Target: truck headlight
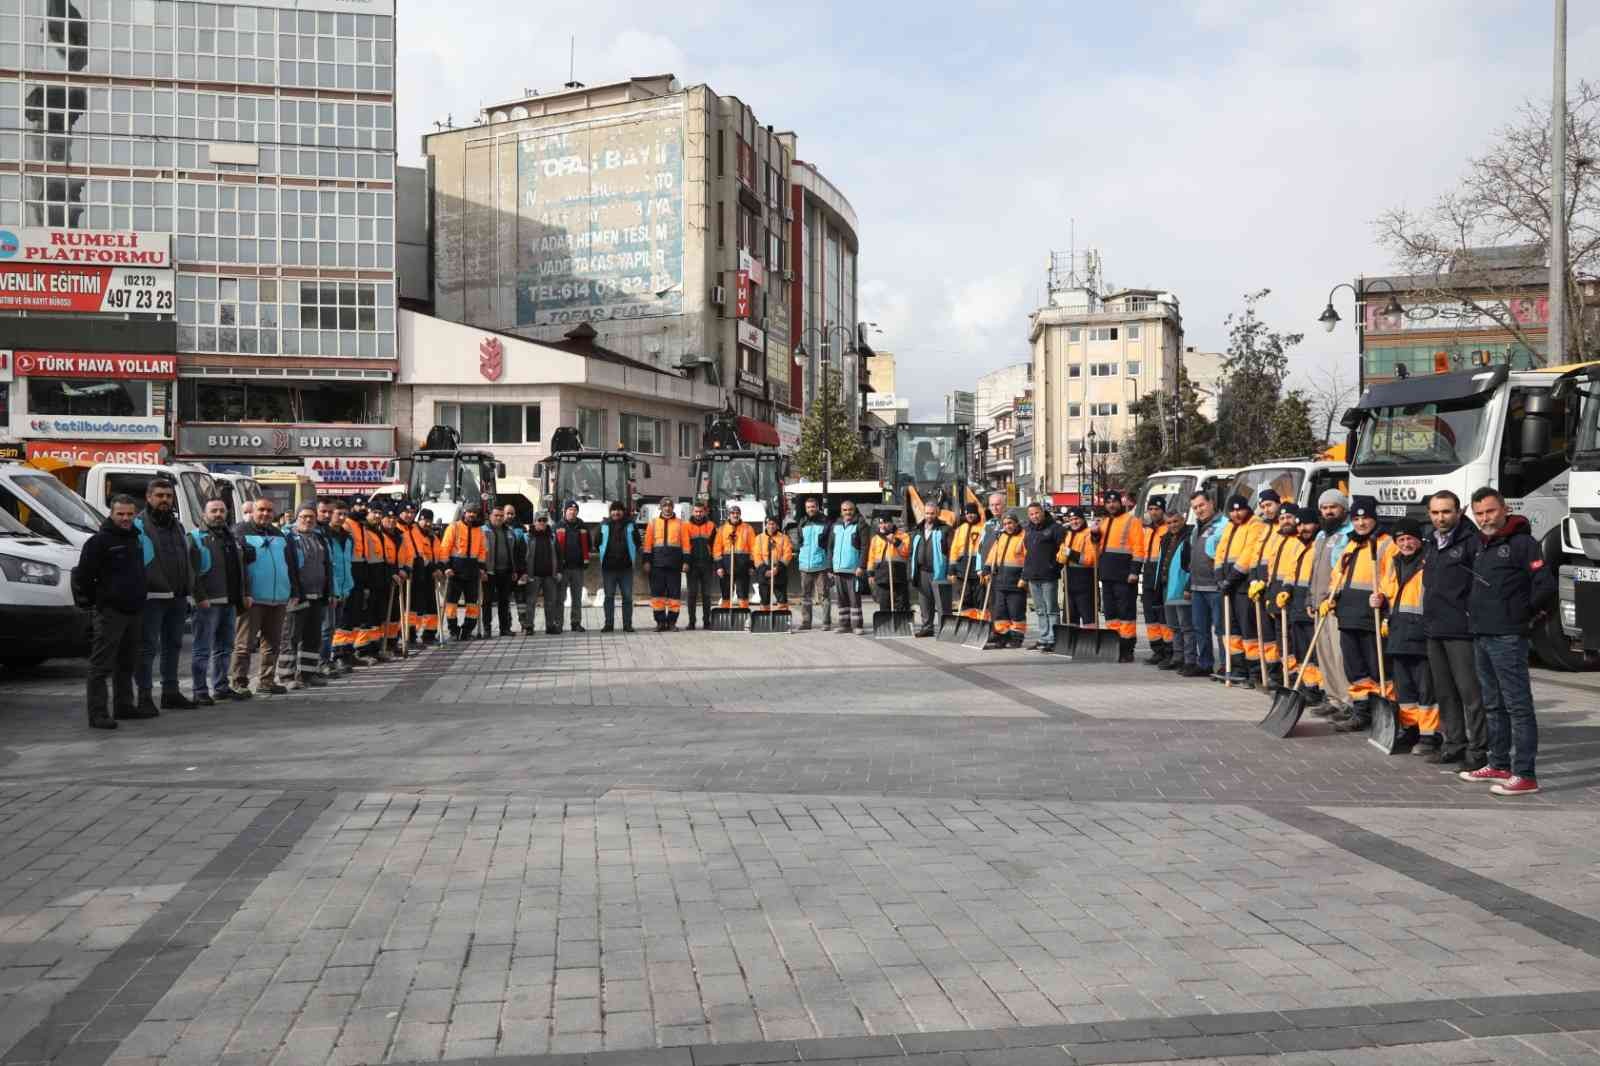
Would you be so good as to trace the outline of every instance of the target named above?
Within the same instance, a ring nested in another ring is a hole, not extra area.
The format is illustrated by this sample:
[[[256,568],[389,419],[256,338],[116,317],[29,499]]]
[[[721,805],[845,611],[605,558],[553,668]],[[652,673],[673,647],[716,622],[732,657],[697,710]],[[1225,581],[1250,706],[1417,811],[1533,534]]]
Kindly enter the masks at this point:
[[[0,554],[0,568],[7,580],[15,583],[54,586],[60,583],[61,569],[54,565]]]

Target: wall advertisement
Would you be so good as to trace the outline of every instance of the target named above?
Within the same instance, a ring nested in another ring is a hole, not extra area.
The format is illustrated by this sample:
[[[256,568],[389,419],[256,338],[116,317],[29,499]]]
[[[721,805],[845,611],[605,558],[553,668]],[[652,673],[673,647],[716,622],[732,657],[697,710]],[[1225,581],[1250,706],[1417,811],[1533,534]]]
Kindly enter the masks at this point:
[[[23,414],[19,435],[31,438],[66,439],[95,439],[99,438],[159,440],[166,437],[166,419],[159,416],[120,416]]]
[[[1414,331],[1469,330],[1501,330],[1505,321],[1515,322],[1522,328],[1546,328],[1549,322],[1549,302],[1547,297],[1521,297],[1498,300],[1487,297],[1476,298],[1476,307],[1462,302],[1405,304],[1400,315],[1382,315],[1384,303],[1379,301],[1379,294],[1368,292],[1364,310],[1364,327],[1367,334],[1390,334]]]
[[[174,310],[174,269],[163,268],[61,265],[0,261],[0,311],[173,314]]]
[[[673,315],[683,313],[683,204],[685,116],[682,100],[656,110],[579,128],[525,135],[518,143],[517,324],[524,326],[546,326]]]
[[[126,266],[155,269],[172,267],[171,234],[130,231],[106,231],[60,228],[0,229],[0,261],[11,263],[31,263],[85,267]]]
[[[20,376],[133,380],[171,380],[177,377],[176,357],[169,355],[149,355],[17,351],[14,355],[15,373]]]
[[[216,458],[242,458],[340,456],[394,456],[395,430],[393,426],[271,425],[220,423],[187,423],[177,428],[176,450],[180,455]]]

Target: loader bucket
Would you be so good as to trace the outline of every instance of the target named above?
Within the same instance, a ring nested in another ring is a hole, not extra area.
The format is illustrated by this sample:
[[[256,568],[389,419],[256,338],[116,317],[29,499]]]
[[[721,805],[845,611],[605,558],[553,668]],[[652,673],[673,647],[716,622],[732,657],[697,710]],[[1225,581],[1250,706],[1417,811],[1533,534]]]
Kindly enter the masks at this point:
[[[1388,756],[1397,754],[1407,746],[1403,742],[1404,735],[1399,727],[1398,717],[1399,709],[1395,702],[1377,695],[1368,698],[1371,715],[1371,725],[1368,742]]]
[[[1296,689],[1281,687],[1275,690],[1269,711],[1259,724],[1259,728],[1270,735],[1283,739],[1288,738],[1293,732],[1306,707],[1306,694]]]

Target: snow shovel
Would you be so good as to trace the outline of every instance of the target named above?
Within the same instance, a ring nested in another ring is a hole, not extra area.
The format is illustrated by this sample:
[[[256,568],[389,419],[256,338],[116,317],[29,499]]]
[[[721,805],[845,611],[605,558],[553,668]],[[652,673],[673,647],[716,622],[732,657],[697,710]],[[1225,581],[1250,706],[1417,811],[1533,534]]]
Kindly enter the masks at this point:
[[[948,613],[941,615],[938,633],[936,639],[941,642],[960,643],[963,639],[962,624],[964,620],[968,585],[970,580],[974,550],[973,539],[969,534],[967,548],[967,563],[962,581],[959,599],[955,609]]]
[[[754,609],[751,616],[751,633],[787,633],[790,629],[790,612],[787,604],[778,604],[775,599],[775,578],[776,564],[769,561],[769,588],[766,603],[762,608]]]
[[[1072,655],[1075,660],[1116,663],[1120,654],[1120,633],[1100,623],[1098,556],[1093,567],[1093,613],[1087,625],[1080,625],[1075,634]]]
[[[873,620],[873,637],[890,638],[901,637],[910,638],[914,636],[914,620],[910,610],[900,608],[897,603],[893,571],[894,567],[895,544],[892,538],[888,542],[888,557],[885,564],[888,572],[888,610],[875,610]]]
[[[1259,724],[1260,729],[1283,740],[1290,736],[1302,715],[1306,704],[1306,697],[1300,689],[1304,676],[1314,659],[1317,643],[1328,615],[1322,615],[1314,629],[1305,660],[1296,674],[1294,685],[1289,688],[1280,688],[1275,692],[1269,712]],[[1287,616],[1285,611],[1280,611],[1282,632],[1287,633]]]
[[[411,580],[407,577],[402,580],[400,591],[401,607],[401,629],[399,651],[401,657],[409,657],[409,642],[410,632],[409,623],[410,615],[409,611]]]
[[[1074,658],[1076,639],[1076,628],[1068,625],[1067,620],[1070,610],[1070,596],[1068,590],[1068,567],[1063,565],[1058,593],[1058,620],[1054,632],[1054,641],[1051,647],[1051,653],[1070,660]]]
[[[989,607],[992,596],[994,582],[992,578],[985,586],[985,594],[982,607],[976,614],[964,612],[963,622],[966,627],[966,634],[962,644],[966,647],[983,650],[991,635],[991,619]]]
[[[710,620],[710,630],[720,632],[741,632],[746,630],[750,614],[748,607],[740,607],[734,606],[735,581],[737,554],[736,537],[731,545],[727,571],[728,595],[717,607],[712,609]]]
[[[1396,703],[1387,697],[1388,687],[1383,653],[1382,622],[1379,608],[1373,608],[1375,645],[1378,661],[1379,691],[1368,698],[1372,721],[1368,742],[1387,755],[1398,754],[1403,744],[1398,718],[1399,709]]]

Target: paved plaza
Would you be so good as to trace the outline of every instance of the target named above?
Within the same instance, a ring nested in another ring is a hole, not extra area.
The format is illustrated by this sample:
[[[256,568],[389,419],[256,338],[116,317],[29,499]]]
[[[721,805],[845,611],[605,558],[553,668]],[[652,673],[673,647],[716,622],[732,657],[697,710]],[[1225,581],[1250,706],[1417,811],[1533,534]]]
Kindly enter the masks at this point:
[[[1537,672],[1543,794],[1510,802],[1310,721],[1288,742],[1257,730],[1265,698],[1140,667],[835,635],[590,633],[459,644],[307,692],[129,722],[111,734],[85,729],[79,661],[0,678],[0,1063],[155,1065],[479,1062],[494,1066],[700,1066],[805,1062],[967,1066],[1128,1062],[1355,1063],[1600,1062],[1600,678]]]

